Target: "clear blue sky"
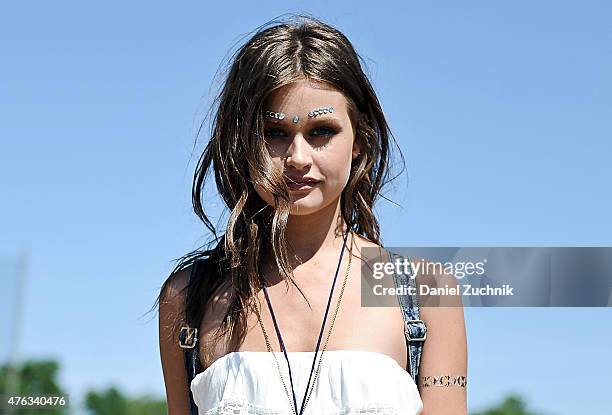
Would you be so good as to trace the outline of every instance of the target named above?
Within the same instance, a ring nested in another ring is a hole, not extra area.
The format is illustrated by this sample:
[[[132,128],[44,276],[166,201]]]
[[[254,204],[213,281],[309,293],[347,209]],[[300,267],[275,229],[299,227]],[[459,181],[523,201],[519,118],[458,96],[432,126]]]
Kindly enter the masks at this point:
[[[196,128],[210,100],[214,72],[239,37],[281,13],[305,11],[327,20],[345,33],[368,63],[372,80],[407,162],[407,173],[396,184],[397,192],[389,195],[402,209],[383,201],[377,208],[386,246],[611,246],[612,90],[612,5],[603,1],[467,1],[354,3],[339,1],[273,2],[106,2],[95,4],[72,1],[4,4],[0,16],[0,92],[0,189],[0,253],[8,256],[28,249],[30,256],[21,354],[28,357],[57,357],[62,363],[61,380],[76,398],[87,387],[103,387],[115,382],[131,393],[164,393],[158,346],[156,314],[140,317],[149,309],[172,265],[172,260],[201,244],[204,229],[191,212],[189,192],[196,154],[192,152]],[[523,393],[532,408],[558,414],[603,414],[612,406],[610,309],[470,309],[466,309],[469,340],[469,409],[495,402],[510,390]]]

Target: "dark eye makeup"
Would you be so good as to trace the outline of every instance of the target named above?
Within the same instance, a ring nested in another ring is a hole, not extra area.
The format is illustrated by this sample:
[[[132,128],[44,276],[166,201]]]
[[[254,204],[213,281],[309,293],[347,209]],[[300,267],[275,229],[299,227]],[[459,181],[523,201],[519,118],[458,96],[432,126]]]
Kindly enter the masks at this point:
[[[309,136],[317,138],[320,137],[330,137],[336,134],[338,130],[335,127],[323,125],[315,127],[310,131]],[[284,129],[280,127],[275,126],[271,127],[266,127],[264,130],[264,136],[271,138],[275,138],[286,137],[287,135]]]

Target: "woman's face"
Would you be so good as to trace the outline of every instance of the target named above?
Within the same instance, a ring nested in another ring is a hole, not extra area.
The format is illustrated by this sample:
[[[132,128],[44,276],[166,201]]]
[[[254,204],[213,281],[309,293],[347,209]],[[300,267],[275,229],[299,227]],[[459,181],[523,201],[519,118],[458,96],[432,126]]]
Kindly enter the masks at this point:
[[[274,166],[282,173],[288,184],[292,215],[309,215],[337,201],[348,182],[352,160],[360,152],[355,142],[355,132],[348,114],[347,101],[343,94],[326,84],[313,81],[301,80],[275,91],[264,104],[265,134],[266,145]],[[260,197],[274,207],[273,197],[257,185],[255,188]],[[333,107],[332,111],[309,118],[308,113],[321,107]],[[267,116],[266,111],[285,114],[283,120]],[[299,181],[311,179],[318,182],[302,185]]]

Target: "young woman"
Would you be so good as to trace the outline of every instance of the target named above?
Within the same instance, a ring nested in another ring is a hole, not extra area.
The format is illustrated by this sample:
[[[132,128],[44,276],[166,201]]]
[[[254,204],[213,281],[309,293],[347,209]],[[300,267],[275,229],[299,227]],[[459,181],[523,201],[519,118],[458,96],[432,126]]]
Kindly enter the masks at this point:
[[[216,237],[208,249],[185,255],[163,285],[159,298],[161,358],[170,415],[205,414],[420,414],[450,415],[467,413],[465,386],[418,386],[406,369],[409,363],[402,311],[397,307],[362,307],[360,277],[364,247],[383,250],[373,206],[388,178],[390,131],[375,93],[360,64],[360,58],[347,38],[336,29],[316,19],[302,16],[261,29],[235,53],[218,101],[210,141],[200,158],[194,178],[193,199],[195,212]],[[423,307],[420,314],[428,329],[419,372],[423,376],[465,375],[467,363],[464,321],[462,307]],[[219,192],[231,213],[225,232],[219,239],[202,206],[202,193],[208,171],[212,169]],[[190,381],[184,356],[185,346],[194,348],[196,378]]]

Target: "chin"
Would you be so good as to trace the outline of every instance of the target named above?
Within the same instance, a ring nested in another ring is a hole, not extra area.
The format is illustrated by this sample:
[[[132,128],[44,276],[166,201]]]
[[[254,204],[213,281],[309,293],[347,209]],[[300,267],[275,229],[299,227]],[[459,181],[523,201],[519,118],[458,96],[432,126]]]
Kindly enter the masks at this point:
[[[311,214],[316,212],[320,210],[323,206],[317,203],[313,204],[314,203],[303,203],[300,201],[296,201],[291,204],[290,215],[295,216],[303,216]]]
[[[320,195],[312,194],[308,194],[304,195],[294,196],[293,195],[291,204],[290,215],[299,216],[303,216],[312,214],[323,209],[333,202],[333,200],[329,200],[323,199]]]

